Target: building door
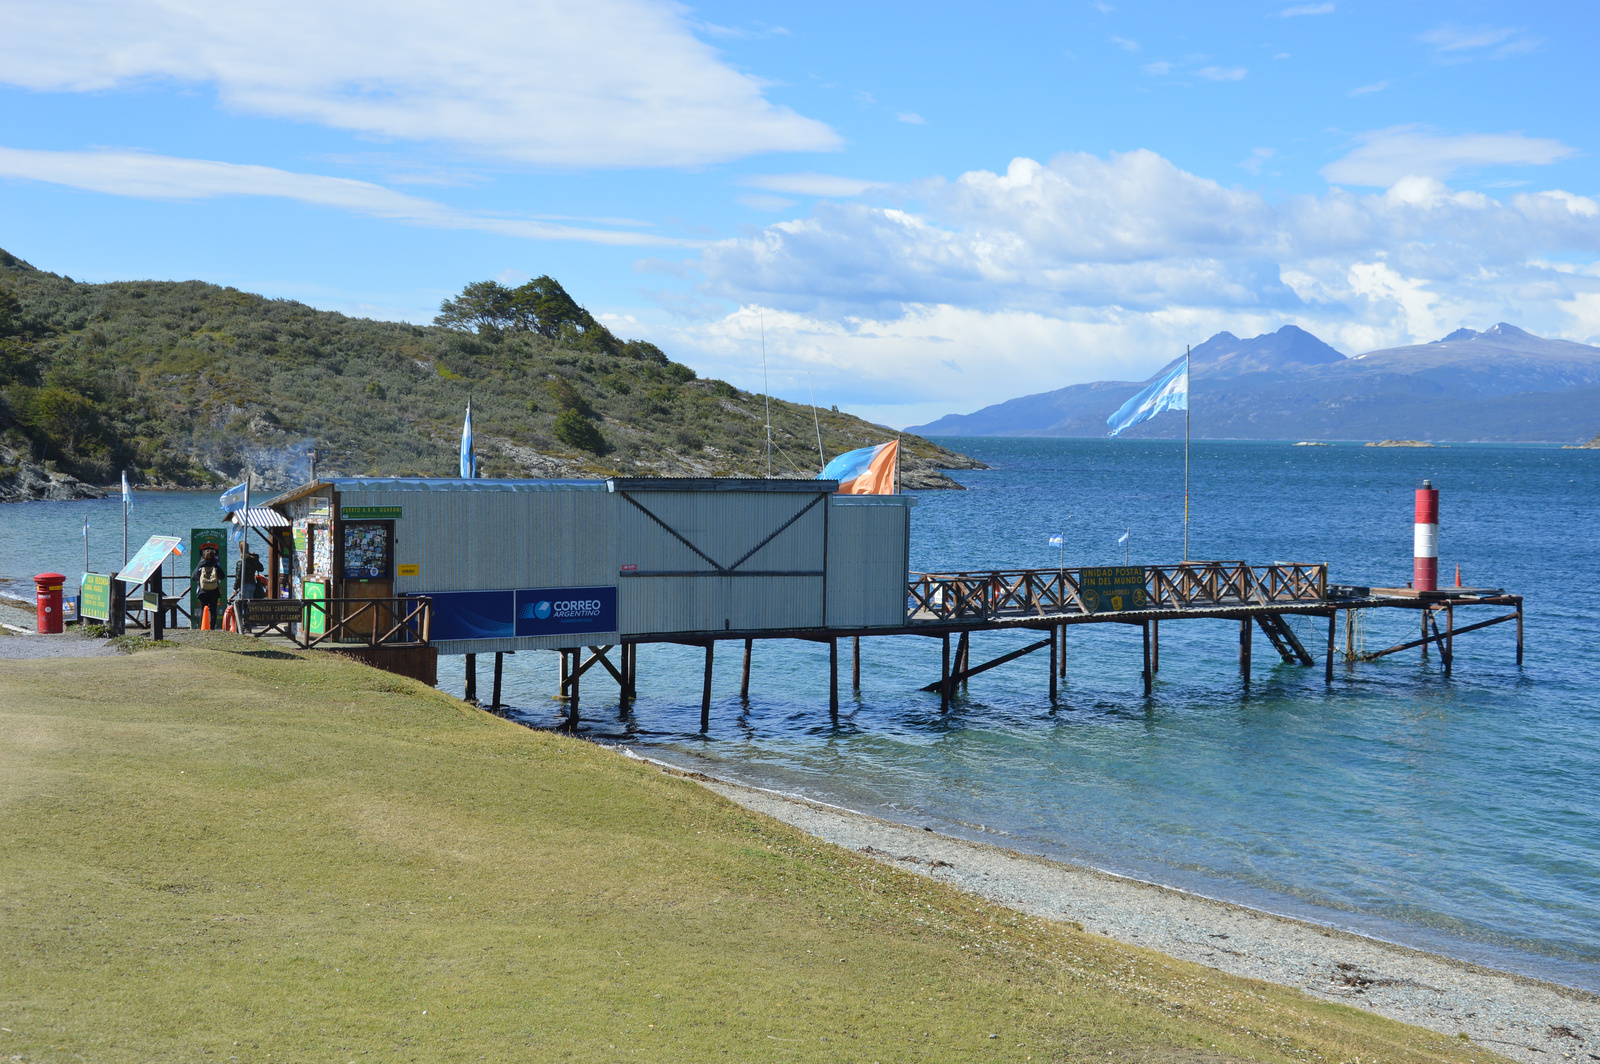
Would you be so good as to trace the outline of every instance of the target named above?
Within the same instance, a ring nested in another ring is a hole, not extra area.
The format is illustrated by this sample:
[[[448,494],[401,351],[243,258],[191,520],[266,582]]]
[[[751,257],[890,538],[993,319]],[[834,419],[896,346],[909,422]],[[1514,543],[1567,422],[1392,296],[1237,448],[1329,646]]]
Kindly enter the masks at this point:
[[[345,602],[342,609],[346,633],[353,639],[369,639],[375,628],[380,635],[394,625],[393,609],[388,601],[368,607],[356,600],[392,600],[395,522],[390,520],[374,521],[345,521],[340,523],[336,545],[339,556],[336,563]]]

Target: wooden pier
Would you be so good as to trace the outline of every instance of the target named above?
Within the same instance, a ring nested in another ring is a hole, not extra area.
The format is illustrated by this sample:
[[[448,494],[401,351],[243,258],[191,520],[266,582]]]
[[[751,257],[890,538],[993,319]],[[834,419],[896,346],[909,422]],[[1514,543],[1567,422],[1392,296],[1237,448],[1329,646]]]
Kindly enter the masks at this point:
[[[1278,563],[1256,567],[1240,560],[1137,567],[1071,568],[916,574],[908,584],[906,622],[898,627],[800,629],[789,631],[680,633],[623,640],[620,645],[563,650],[558,698],[567,703],[567,726],[578,726],[581,678],[598,665],[616,682],[624,711],[637,696],[637,646],[645,641],[702,647],[705,655],[701,707],[701,731],[709,731],[716,643],[742,642],[741,698],[748,698],[754,643],[768,639],[799,639],[829,646],[830,713],[836,722],[839,710],[839,641],[850,639],[852,689],[860,688],[860,642],[863,638],[912,635],[942,640],[941,676],[921,689],[939,694],[943,710],[976,676],[1043,649],[1049,651],[1048,692],[1053,702],[1066,672],[1067,629],[1080,624],[1122,624],[1141,628],[1143,691],[1149,697],[1159,668],[1161,623],[1203,619],[1235,620],[1239,626],[1239,669],[1247,685],[1251,676],[1254,630],[1259,629],[1282,661],[1312,668],[1317,660],[1285,619],[1294,615],[1326,618],[1328,634],[1322,656],[1325,682],[1333,682],[1341,613],[1346,620],[1346,662],[1370,661],[1405,650],[1437,648],[1447,674],[1453,669],[1454,637],[1502,623],[1516,622],[1516,663],[1523,660],[1523,598],[1496,588],[1449,588],[1433,591],[1329,585],[1326,564]],[[1371,609],[1411,609],[1420,614],[1419,638],[1371,653],[1355,649],[1356,616]],[[1014,629],[1038,631],[1040,639],[974,666],[971,661],[972,633]],[[1458,627],[1454,612],[1476,606],[1505,607],[1511,611]],[[1115,578],[1129,581],[1117,595],[1106,595],[1104,585]]]

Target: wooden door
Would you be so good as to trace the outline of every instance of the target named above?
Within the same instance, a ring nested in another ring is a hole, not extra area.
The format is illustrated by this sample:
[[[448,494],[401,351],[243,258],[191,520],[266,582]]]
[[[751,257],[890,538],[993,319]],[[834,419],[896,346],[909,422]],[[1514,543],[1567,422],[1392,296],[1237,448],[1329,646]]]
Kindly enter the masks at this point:
[[[343,521],[338,524],[336,546],[338,554],[337,565],[342,587],[341,597],[347,600],[393,599],[394,520],[375,521]],[[364,608],[359,602],[347,601],[341,614],[346,621],[345,629],[351,639],[369,639],[375,630],[381,635],[394,625],[392,610],[386,606]]]

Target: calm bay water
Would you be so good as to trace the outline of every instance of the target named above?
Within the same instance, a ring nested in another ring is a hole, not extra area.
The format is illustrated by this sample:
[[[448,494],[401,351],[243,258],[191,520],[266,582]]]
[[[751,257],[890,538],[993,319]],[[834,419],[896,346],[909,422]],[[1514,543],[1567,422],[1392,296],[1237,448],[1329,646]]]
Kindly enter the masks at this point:
[[[738,700],[738,646],[720,649],[710,737],[698,737],[700,652],[656,645],[640,649],[640,698],[627,719],[616,711],[616,686],[593,671],[584,678],[584,734],[695,768],[958,834],[1130,874],[1578,986],[1600,989],[1600,698],[1594,682],[1600,616],[1588,590],[1600,568],[1600,452],[1488,445],[1406,450],[1208,442],[1194,445],[1189,555],[1200,558],[1329,562],[1335,582],[1402,585],[1410,576],[1412,487],[1425,476],[1442,489],[1441,576],[1461,565],[1464,584],[1501,586],[1527,596],[1527,664],[1515,668],[1513,624],[1461,637],[1453,677],[1412,651],[1321,678],[1325,622],[1295,622],[1319,667],[1283,666],[1258,634],[1252,685],[1237,676],[1237,624],[1204,620],[1163,625],[1161,670],[1153,697],[1142,696],[1138,628],[1099,624],[1069,630],[1068,680],[1051,706],[1042,651],[977,677],[949,715],[917,688],[938,676],[939,642],[911,637],[864,640],[862,692],[846,699],[838,728],[828,722],[826,649],[812,644],[758,643],[749,704]],[[1117,538],[1128,528],[1135,565],[1182,558],[1182,445],[1163,441],[953,440],[995,468],[958,475],[970,491],[923,494],[913,515],[912,567],[935,570],[1055,565],[1049,534],[1064,533],[1068,565],[1121,562]],[[92,513],[91,556],[99,570],[122,557],[118,501],[0,506],[0,577],[82,567],[81,515]],[[557,722],[555,655],[530,653],[507,658],[507,695],[520,719],[540,727]],[[139,494],[133,540],[214,522],[214,496]],[[1370,650],[1414,638],[1414,612],[1373,611],[1362,633]],[[986,660],[1035,637],[996,633],[974,637],[974,660]],[[443,659],[440,686],[460,693],[461,659]]]

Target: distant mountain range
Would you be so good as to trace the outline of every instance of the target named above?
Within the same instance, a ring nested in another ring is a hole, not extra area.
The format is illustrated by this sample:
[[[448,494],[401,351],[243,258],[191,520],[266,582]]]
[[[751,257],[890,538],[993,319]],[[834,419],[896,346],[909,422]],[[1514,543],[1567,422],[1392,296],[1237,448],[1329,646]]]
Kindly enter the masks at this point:
[[[1233,439],[1374,440],[1577,442],[1592,438],[1600,428],[1600,347],[1538,337],[1503,322],[1481,332],[1463,328],[1435,342],[1347,356],[1295,325],[1243,341],[1224,331],[1193,349],[1191,367],[1191,429],[1196,438]],[[962,415],[953,414],[908,430],[927,436],[1032,436],[1105,437],[1106,419],[1145,383],[1107,380],[1017,398]],[[1183,414],[1170,411],[1125,432],[1128,437],[1169,438],[1183,436]]]

